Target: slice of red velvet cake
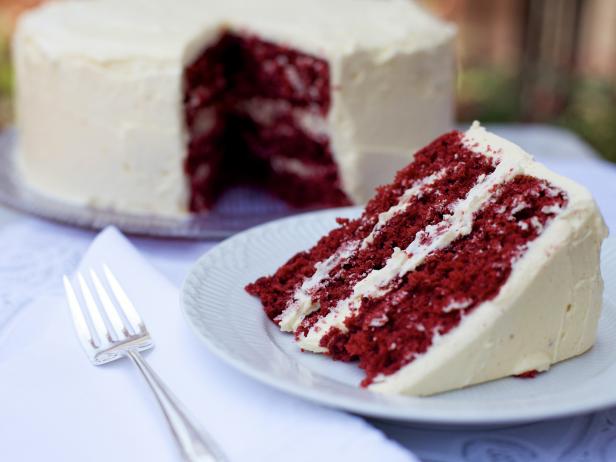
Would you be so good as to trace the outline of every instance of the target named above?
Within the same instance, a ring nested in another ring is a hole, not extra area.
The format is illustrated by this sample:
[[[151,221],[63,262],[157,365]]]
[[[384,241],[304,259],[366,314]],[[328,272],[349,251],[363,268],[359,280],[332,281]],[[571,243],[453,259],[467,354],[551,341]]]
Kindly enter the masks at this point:
[[[357,360],[367,374],[361,385],[380,392],[427,395],[530,371],[546,371],[552,364],[583,353],[593,345],[602,301],[602,281],[599,268],[599,250],[607,229],[588,190],[546,169],[516,145],[486,131],[476,123],[467,133],[453,132],[442,136],[415,154],[413,162],[397,174],[393,183],[380,188],[357,220],[344,220],[312,248],[296,255],[271,276],[262,278],[247,287],[248,292],[260,298],[269,317],[284,331],[293,332],[300,348],[347,361]]]

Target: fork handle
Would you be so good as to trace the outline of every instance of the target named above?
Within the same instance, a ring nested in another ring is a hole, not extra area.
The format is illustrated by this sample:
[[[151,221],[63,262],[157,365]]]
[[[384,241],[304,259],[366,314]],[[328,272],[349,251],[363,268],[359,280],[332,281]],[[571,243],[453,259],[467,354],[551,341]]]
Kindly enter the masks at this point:
[[[143,375],[146,381],[153,392],[160,406],[185,461],[190,462],[227,462],[226,458],[220,449],[206,433],[200,430],[197,426],[187,415],[183,407],[173,395],[137,350],[128,350],[126,354],[128,355]]]

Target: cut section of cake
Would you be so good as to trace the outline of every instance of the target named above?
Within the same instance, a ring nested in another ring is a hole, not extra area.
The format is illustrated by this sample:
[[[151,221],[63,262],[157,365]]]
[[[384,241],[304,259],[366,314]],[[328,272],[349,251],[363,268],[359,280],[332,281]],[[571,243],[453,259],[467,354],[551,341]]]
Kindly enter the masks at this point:
[[[399,172],[391,184],[381,187],[357,220],[340,220],[339,225],[310,249],[294,256],[272,276],[264,277],[246,287],[248,292],[260,298],[269,318],[284,331],[292,332],[300,348],[346,361],[357,361],[367,374],[361,385],[378,392],[428,395],[532,371],[546,371],[553,364],[585,352],[594,344],[602,300],[602,282],[599,266],[600,247],[607,231],[593,198],[585,188],[548,170],[517,146],[489,132],[476,123],[465,133],[449,132],[416,153],[411,163]]]
[[[235,183],[257,183],[294,206],[336,206],[367,201],[375,188],[408,162],[408,149],[416,149],[452,126],[454,75],[453,42],[455,31],[408,0],[316,0],[296,2],[285,0],[246,1],[242,0],[69,0],[49,2],[21,18],[14,39],[19,167],[28,185],[47,195],[90,207],[145,214],[176,215],[210,210],[224,190]]]

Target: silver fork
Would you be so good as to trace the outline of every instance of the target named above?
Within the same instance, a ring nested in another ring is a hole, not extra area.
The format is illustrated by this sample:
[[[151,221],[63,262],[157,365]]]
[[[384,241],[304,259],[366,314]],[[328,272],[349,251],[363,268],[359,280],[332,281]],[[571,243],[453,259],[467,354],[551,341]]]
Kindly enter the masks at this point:
[[[110,269],[104,264],[103,269],[104,277],[110,293],[94,270],[89,271],[90,283],[79,272],[76,277],[84,304],[80,303],[77,293],[66,275],[63,279],[67,298],[77,334],[88,357],[94,365],[100,365],[127,356],[132,360],[142,374],[155,395],[184,459],[190,462],[223,462],[227,460],[220,449],[207,434],[191,421],[183,407],[146,362],[139,352],[154,347],[151,338],[142,320],[133,304]],[[89,284],[93,285],[98,298],[98,304]]]

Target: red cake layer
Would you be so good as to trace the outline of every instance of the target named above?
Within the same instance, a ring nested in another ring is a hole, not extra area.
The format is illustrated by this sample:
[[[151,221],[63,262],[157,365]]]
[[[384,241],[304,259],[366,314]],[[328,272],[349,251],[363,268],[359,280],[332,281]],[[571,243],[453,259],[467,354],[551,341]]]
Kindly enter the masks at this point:
[[[484,302],[495,297],[509,277],[513,265],[524,253],[529,243],[535,239],[555,215],[551,206],[564,207],[567,202],[566,194],[541,180],[526,176],[518,176],[513,180],[498,187],[491,202],[475,214],[471,233],[455,241],[448,247],[433,253],[415,270],[392,282],[389,293],[380,298],[365,298],[355,316],[346,320],[347,334],[332,329],[322,340],[322,345],[328,347],[330,354],[336,358],[345,360],[360,359],[360,366],[366,370],[366,379],[361,383],[367,387],[379,374],[390,375],[412,361],[430,347],[436,334],[444,335],[458,325],[462,317]]]
[[[190,209],[196,212],[210,208],[220,193],[231,184],[250,181],[264,186],[293,205],[301,206],[318,205],[337,206],[350,204],[349,200],[341,189],[338,170],[333,158],[329,141],[324,134],[316,137],[299,126],[293,115],[296,110],[310,111],[323,117],[327,115],[330,105],[329,65],[324,60],[250,36],[224,33],[218,41],[206,49],[185,71],[185,118],[189,135],[185,170],[190,179],[191,192]],[[277,119],[267,124],[259,123],[243,111],[242,104],[254,98],[287,102],[289,112],[278,114]],[[280,158],[291,158],[306,164],[312,175],[298,174],[297,168],[293,171],[280,171]]]
[[[447,168],[447,172],[441,179],[422,189],[422,194],[410,201],[405,211],[394,216],[380,229],[372,243],[354,254],[331,271],[326,282],[314,292],[313,299],[319,303],[320,309],[305,318],[296,335],[305,334],[320,317],[324,316],[341,300],[351,295],[355,283],[362,279],[371,271],[381,269],[392,254],[395,248],[405,249],[415,238],[417,233],[428,226],[441,222],[445,214],[451,213],[450,206],[465,197],[468,192],[477,182],[480,175],[489,175],[494,169],[493,159],[477,154],[459,145],[455,155],[450,151],[446,150],[441,154],[450,155],[449,159],[435,159],[436,167]]]
[[[311,276],[314,272],[314,265],[320,261],[324,260],[334,253],[338,247],[356,232],[361,223],[361,220],[345,220],[339,219],[338,222],[341,226],[335,229],[327,235],[320,239],[318,243],[310,250],[298,253],[288,261],[272,276],[262,277],[253,283],[246,286],[247,292],[259,298],[263,304],[265,311],[269,318],[273,320],[282,313],[296,288],[304,279]]]
[[[484,157],[471,152],[464,147],[461,141],[462,133],[452,132],[442,136],[421,150],[417,152],[412,163],[397,174],[393,183],[379,188],[377,194],[367,205],[360,219],[346,224],[332,232],[308,252],[311,256],[320,258],[305,258],[306,251],[297,255],[279,269],[274,275],[260,279],[246,288],[250,293],[260,298],[269,316],[273,319],[283,311],[287,304],[291,302],[294,291],[302,282],[304,278],[312,276],[315,271],[314,265],[332,255],[342,243],[362,240],[368,236],[377,222],[379,214],[386,211],[398,203],[401,195],[417,181],[435,173],[445,167],[453,167],[452,160],[459,166],[459,170],[453,169],[452,174],[466,178],[465,184],[459,185],[457,196],[462,190],[466,190],[472,178],[476,179],[480,172],[490,172],[492,168],[489,161]],[[299,261],[306,266],[300,274],[297,270]],[[443,209],[448,201],[443,194]],[[424,196],[423,202],[427,203],[428,196]],[[337,267],[333,271],[339,271],[342,267]],[[280,290],[284,285],[284,291]]]
[[[292,205],[300,207],[315,206],[339,206],[350,205],[350,201],[342,191],[337,167],[334,162],[328,138],[321,136],[317,137],[307,133],[298,124],[293,116],[294,107],[289,107],[287,112],[279,113],[275,119],[267,124],[259,123],[247,114],[242,115],[241,129],[237,131],[244,150],[254,161],[266,166],[265,172],[260,181],[270,190]],[[292,163],[291,168],[286,164]]]
[[[308,107],[317,108],[323,116],[329,112],[331,98],[330,91],[330,72],[328,62],[313,56],[299,52],[290,48],[264,41],[254,36],[241,37],[233,34],[227,34],[237,41],[241,57],[236,66],[241,67],[242,71],[236,73],[238,81],[238,93],[243,98],[258,96],[271,99],[281,99],[289,102],[296,107]]]

